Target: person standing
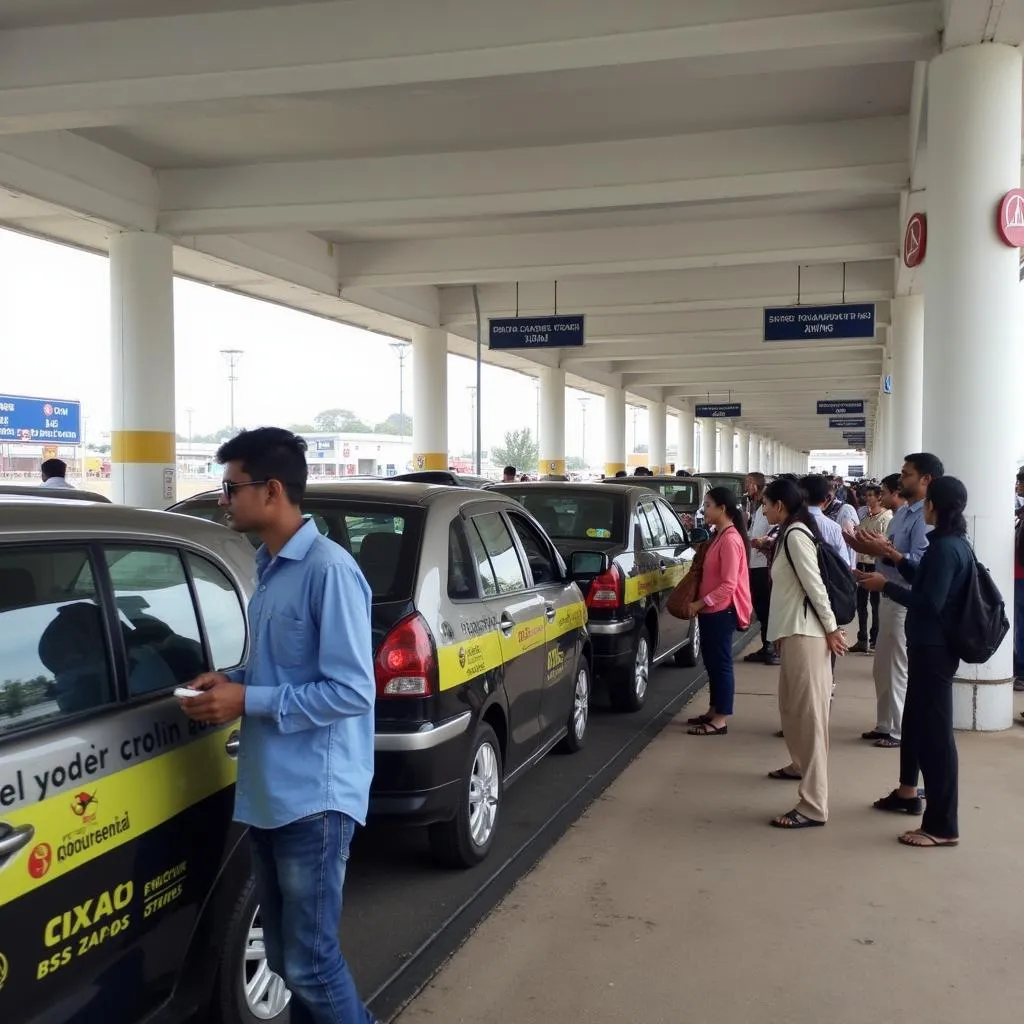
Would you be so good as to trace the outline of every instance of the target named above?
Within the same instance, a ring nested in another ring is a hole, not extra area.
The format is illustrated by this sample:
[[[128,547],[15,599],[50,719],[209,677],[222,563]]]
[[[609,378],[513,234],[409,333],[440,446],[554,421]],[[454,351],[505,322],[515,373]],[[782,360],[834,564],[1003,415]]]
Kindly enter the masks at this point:
[[[1015,533],[1014,562],[1014,690],[1019,692],[1024,691],[1024,468],[1018,470],[1016,482],[1016,497],[1017,501]]]
[[[833,495],[830,488],[830,480],[826,477],[812,474],[800,479],[800,486],[805,498],[809,513],[815,521],[821,540],[839,555],[853,569],[855,557],[839,524],[825,513],[825,508],[833,503]]]
[[[345,549],[321,535],[312,519],[304,522],[301,507],[307,482],[306,442],[285,429],[263,428],[241,433],[220,447],[217,460],[225,467],[220,505],[230,510],[233,530],[258,534],[264,543],[257,553],[257,588],[248,608],[252,653],[246,667],[229,673],[205,673],[190,684],[202,694],[179,701],[184,712],[196,722],[218,725],[242,718],[234,818],[248,825],[268,961],[292,991],[291,1024],[372,1024],[373,1019],[358,995],[338,939],[345,871],[354,830],[365,822],[373,764],[375,687],[370,619],[372,594],[355,561]]]
[[[909,672],[904,715],[898,787],[874,803],[875,809],[923,816],[922,827],[899,836],[902,844],[922,848],[957,845],[959,839],[958,816],[958,758],[953,728],[953,679],[960,660],[950,647],[974,571],[974,555],[966,537],[965,509],[968,499],[966,487],[956,477],[938,476],[930,482],[924,504],[925,523],[934,528],[927,548],[917,565],[897,553],[893,558],[899,572],[911,584],[909,588],[895,585],[880,573],[863,575],[858,583],[866,590],[880,591],[907,609],[906,626]],[[923,775],[927,795],[926,808],[918,792],[919,775]]]
[[[791,759],[790,765],[769,773],[774,779],[799,781],[797,807],[771,820],[773,826],[786,829],[800,829],[824,825],[828,818],[828,791],[829,713],[832,685],[832,656],[846,653],[846,639],[834,615],[818,563],[817,545],[822,543],[817,519],[811,516],[801,490],[789,480],[777,479],[765,487],[764,506],[768,521],[781,527],[776,554],[772,563],[772,590],[768,639],[777,644],[780,653],[779,706],[785,740]]]
[[[910,586],[895,566],[901,557],[916,567],[927,549],[929,528],[924,518],[924,501],[929,484],[943,475],[944,469],[941,459],[930,453],[915,453],[906,456],[900,477],[900,495],[907,503],[895,512],[884,536],[858,530],[848,539],[858,553],[873,557],[886,580],[899,587]],[[898,748],[901,742],[903,712],[906,694],[908,666],[905,625],[907,608],[891,598],[891,593],[883,590],[879,610],[879,630],[873,667],[877,720],[874,729],[862,734],[862,739],[874,741],[875,747]]]
[[[748,628],[752,614],[748,565],[749,547],[744,514],[733,491],[727,487],[716,487],[709,491],[704,500],[705,522],[716,531],[708,547],[703,564],[697,600],[690,606],[690,613],[699,617],[702,655],[709,679],[710,705],[707,713],[691,720],[689,734],[698,736],[725,735],[728,731],[728,719],[733,713],[735,685],[732,645],[734,632]]]
[[[752,511],[749,530],[751,551],[749,562],[749,586],[754,610],[760,626],[761,648],[745,656],[744,662],[778,665],[779,659],[773,645],[768,642],[767,635],[770,602],[771,582],[768,556],[774,543],[770,537],[774,529],[768,521],[763,508],[763,497],[766,479],[763,473],[754,472],[747,475],[745,482],[745,492]]]
[[[517,471],[516,466],[506,465],[503,470],[502,482],[505,483],[512,482],[516,482],[517,476]]]
[[[71,489],[72,485],[66,480],[67,466],[65,462],[57,457],[43,461],[40,467],[43,487],[51,489]]]
[[[850,649],[852,653],[873,653],[876,646],[879,627],[879,616],[880,594],[859,588],[857,593],[858,625],[858,642]],[[884,536],[892,517],[892,512],[881,505],[881,488],[874,484],[865,486],[864,493],[867,514],[861,523],[861,528],[867,533]],[[863,573],[872,573],[876,571],[876,563],[870,556],[857,553],[857,570]],[[871,614],[869,631],[869,604]]]

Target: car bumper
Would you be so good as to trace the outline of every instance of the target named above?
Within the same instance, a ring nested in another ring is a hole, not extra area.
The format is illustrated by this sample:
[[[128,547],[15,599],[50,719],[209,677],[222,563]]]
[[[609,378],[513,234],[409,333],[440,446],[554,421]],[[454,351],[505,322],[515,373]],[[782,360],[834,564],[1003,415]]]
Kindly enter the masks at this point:
[[[612,623],[591,623],[587,625],[590,632],[593,654],[593,664],[595,677],[600,680],[609,675],[613,675],[632,666],[634,659],[634,641],[635,623],[630,620]]]

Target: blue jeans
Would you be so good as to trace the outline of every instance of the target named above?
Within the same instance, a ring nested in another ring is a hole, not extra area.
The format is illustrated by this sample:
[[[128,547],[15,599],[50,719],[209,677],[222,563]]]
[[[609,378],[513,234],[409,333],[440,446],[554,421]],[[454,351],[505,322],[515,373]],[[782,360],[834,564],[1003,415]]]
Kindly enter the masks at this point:
[[[1015,579],[1014,584],[1014,674],[1016,678],[1024,680],[1024,579]]]
[[[733,715],[735,686],[732,641],[737,628],[736,611],[731,607],[721,612],[699,614],[700,637],[703,661],[709,677],[710,707],[720,715]]]
[[[359,998],[351,972],[341,952],[338,935],[342,904],[342,890],[355,822],[340,812],[328,811],[270,830],[250,829],[257,894],[260,903],[266,950],[270,967],[283,978],[291,991],[290,1024],[373,1024],[374,1019]]]

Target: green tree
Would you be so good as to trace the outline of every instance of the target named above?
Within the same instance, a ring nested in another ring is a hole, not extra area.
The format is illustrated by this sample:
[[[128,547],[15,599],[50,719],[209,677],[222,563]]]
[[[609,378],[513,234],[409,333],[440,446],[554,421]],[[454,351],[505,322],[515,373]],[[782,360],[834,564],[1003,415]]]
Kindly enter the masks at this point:
[[[14,717],[20,714],[24,707],[24,703],[23,683],[16,681],[9,681],[6,686],[4,692],[4,710],[7,716]]]
[[[316,431],[327,433],[355,432],[368,433],[372,432],[371,427],[358,418],[349,410],[336,408],[320,412],[314,418],[314,427]]]
[[[569,456],[566,460],[566,467],[568,471],[581,471],[587,468],[586,464],[581,456]]]
[[[406,414],[391,413],[384,421],[377,423],[374,428],[374,432],[380,434],[398,435],[411,436],[413,426],[411,417]]]
[[[491,448],[490,455],[492,462],[500,466],[511,465],[521,472],[535,472],[538,460],[538,446],[529,428],[510,431],[505,434],[503,445],[498,445]]]

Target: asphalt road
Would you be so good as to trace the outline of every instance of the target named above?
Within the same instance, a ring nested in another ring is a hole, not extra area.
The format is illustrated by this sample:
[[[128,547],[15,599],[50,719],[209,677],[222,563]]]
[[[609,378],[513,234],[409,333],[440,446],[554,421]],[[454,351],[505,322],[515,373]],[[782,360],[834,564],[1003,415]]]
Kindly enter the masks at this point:
[[[472,870],[454,871],[437,868],[430,858],[425,831],[373,827],[360,833],[354,843],[345,887],[342,944],[364,998],[381,1020],[388,1021],[408,1002],[481,920],[574,822],[705,681],[703,669],[680,669],[669,663],[653,671],[646,706],[637,714],[618,714],[599,706],[592,708],[586,747],[576,755],[551,754],[506,792],[499,834],[487,861]],[[737,647],[746,643],[746,634],[737,634]]]

